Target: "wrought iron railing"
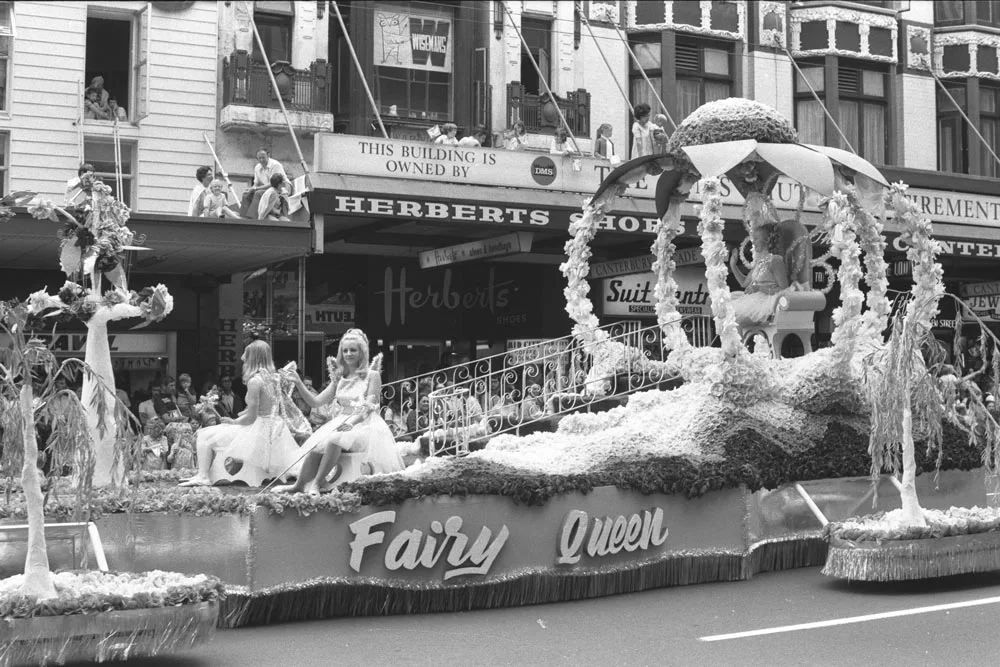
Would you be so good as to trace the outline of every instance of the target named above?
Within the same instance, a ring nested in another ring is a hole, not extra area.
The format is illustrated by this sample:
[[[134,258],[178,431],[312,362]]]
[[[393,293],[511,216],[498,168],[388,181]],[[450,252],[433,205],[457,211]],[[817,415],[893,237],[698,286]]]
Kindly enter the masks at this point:
[[[470,442],[505,432],[518,431],[544,419],[581,410],[587,410],[600,403],[675,380],[674,371],[667,362],[668,350],[663,349],[660,328],[656,325],[638,328],[636,322],[620,322],[600,327],[608,337],[599,343],[586,343],[574,336],[558,338],[433,372],[388,383],[383,386],[382,405],[403,406],[409,420],[396,436],[400,440],[414,440],[425,434],[429,436],[431,453],[467,453]],[[712,345],[710,317],[688,317],[682,323],[694,345]]]
[[[550,133],[560,126],[559,116],[554,111],[545,109],[549,103],[548,95],[539,95],[525,92],[524,87],[518,82],[513,82],[507,85],[507,128],[512,127],[516,121],[524,122],[527,133]],[[566,93],[566,97],[560,97],[555,101],[566,120],[567,124],[575,136],[585,138],[590,136],[590,93],[583,89]]]
[[[316,60],[305,70],[294,69],[287,62],[275,62],[270,66],[286,108],[298,111],[317,112],[330,112],[333,67],[324,60]],[[241,105],[268,108],[279,108],[278,96],[267,72],[267,65],[251,58],[249,52],[236,50],[225,60],[223,70],[223,105]]]

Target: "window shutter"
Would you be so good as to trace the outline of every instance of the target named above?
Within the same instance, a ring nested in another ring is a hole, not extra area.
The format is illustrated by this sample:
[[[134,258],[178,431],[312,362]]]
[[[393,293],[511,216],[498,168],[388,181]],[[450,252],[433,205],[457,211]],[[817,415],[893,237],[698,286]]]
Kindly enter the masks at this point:
[[[861,93],[861,77],[860,70],[840,68],[838,71],[838,80],[839,92],[842,94],[857,95]]]
[[[700,72],[701,68],[700,63],[700,53],[698,47],[690,45],[677,44],[675,48],[675,61],[676,69],[685,71]]]

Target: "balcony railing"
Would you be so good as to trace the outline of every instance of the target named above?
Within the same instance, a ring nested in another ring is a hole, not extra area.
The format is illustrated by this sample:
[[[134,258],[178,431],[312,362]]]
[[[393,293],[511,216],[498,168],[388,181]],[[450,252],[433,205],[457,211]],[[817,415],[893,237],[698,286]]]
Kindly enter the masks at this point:
[[[270,65],[286,108],[294,111],[330,113],[330,93],[333,82],[333,67],[325,61],[317,60],[306,70],[296,70],[286,62],[275,62]],[[251,59],[248,52],[237,50],[224,62],[224,105],[239,105],[266,108],[278,108],[280,105],[264,63]]]
[[[559,116],[550,105],[547,95],[538,95],[525,92],[523,86],[518,82],[513,82],[507,85],[507,128],[519,120],[525,124],[526,131],[530,133],[552,133],[560,124]],[[588,91],[580,89],[569,93],[563,98],[559,98],[556,102],[566,119],[569,128],[575,136],[588,137],[590,133],[590,95]]]

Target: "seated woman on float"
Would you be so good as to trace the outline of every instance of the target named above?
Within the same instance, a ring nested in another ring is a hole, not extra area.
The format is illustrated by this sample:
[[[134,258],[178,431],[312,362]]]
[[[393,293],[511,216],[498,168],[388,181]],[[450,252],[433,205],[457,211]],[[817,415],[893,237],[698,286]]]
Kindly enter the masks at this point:
[[[341,338],[336,358],[331,360],[331,383],[318,395],[310,391],[295,373],[286,373],[286,377],[293,382],[304,401],[314,409],[332,402],[332,418],[316,430],[303,446],[308,451],[301,472],[294,484],[276,487],[275,491],[296,493],[303,492],[313,495],[332,489],[335,484],[354,480],[365,474],[396,472],[404,467],[391,431],[378,412],[381,393],[380,371],[370,369],[368,338],[361,329],[351,329]],[[326,479],[339,463],[341,472],[331,480]]]
[[[197,433],[197,449],[198,473],[192,478],[181,483],[180,486],[208,486],[220,481],[241,481],[250,486],[259,486],[267,479],[296,474],[299,449],[288,426],[282,405],[280,377],[275,369],[270,346],[259,339],[247,346],[242,356],[243,376],[247,386],[246,409],[238,418],[224,418],[221,424],[200,429]]]
[[[741,325],[764,323],[774,314],[780,293],[789,287],[790,283],[784,257],[780,253],[780,231],[776,223],[762,223],[751,229],[751,235],[753,250],[753,260],[749,272],[745,274],[739,268],[739,250],[734,251],[730,257],[730,267],[737,280],[744,288],[744,292],[734,292],[732,302],[736,315],[737,323]]]

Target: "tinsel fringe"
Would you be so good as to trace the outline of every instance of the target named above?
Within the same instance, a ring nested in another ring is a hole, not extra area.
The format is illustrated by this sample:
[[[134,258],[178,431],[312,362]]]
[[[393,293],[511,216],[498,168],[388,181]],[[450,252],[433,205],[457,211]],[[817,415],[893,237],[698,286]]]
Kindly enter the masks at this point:
[[[175,653],[211,640],[214,636],[219,608],[215,601],[195,604],[160,608],[58,616],[47,616],[13,620],[3,623],[3,638],[0,642],[0,667],[59,664],[78,661],[103,662]]]
[[[567,601],[630,593],[657,588],[711,582],[745,580],[760,572],[821,565],[826,557],[826,542],[819,536],[759,542],[748,553],[719,551],[694,552],[671,556],[627,568],[580,573],[551,571],[530,571],[487,582],[465,586],[394,586],[382,582],[339,579],[321,579],[252,592],[230,589],[221,604],[220,627],[230,628],[326,618],[463,611]]]
[[[994,532],[928,539],[873,542],[853,542],[831,537],[828,558],[822,573],[833,577],[864,581],[903,581],[1000,570],[1000,533]]]

